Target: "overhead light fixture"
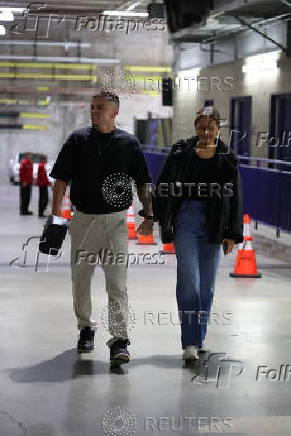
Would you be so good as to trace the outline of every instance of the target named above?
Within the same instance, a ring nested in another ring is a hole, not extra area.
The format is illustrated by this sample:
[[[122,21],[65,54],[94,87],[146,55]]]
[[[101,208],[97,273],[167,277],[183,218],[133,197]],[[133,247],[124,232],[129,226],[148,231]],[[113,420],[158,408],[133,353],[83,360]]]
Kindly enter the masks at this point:
[[[32,56],[10,55],[0,55],[0,59],[7,59],[5,60],[15,59],[32,61],[55,62],[71,62],[82,63],[105,64],[119,64],[120,60],[119,59],[103,58],[87,58],[81,57],[83,58],[73,57],[62,57],[40,56]]]
[[[159,72],[170,73],[172,72],[172,68],[170,67],[165,67],[147,66],[136,66],[126,65],[125,68],[126,70],[140,72]]]
[[[0,13],[0,21],[14,21],[14,16],[12,12],[8,10],[1,10]]]
[[[6,31],[4,26],[2,25],[0,25],[0,35],[5,35]]]
[[[148,17],[149,14],[148,13],[136,12],[125,11],[111,10],[105,10],[107,11],[103,11],[103,15],[114,16],[119,16],[136,17]]]
[[[14,19],[14,13],[22,13],[27,9],[25,8],[14,8],[6,7],[8,8],[3,7],[1,8],[0,9],[0,21],[13,21]]]
[[[129,6],[129,7],[125,10],[130,11],[139,5],[142,1],[143,0],[139,0]]]
[[[9,11],[15,13],[13,12],[17,13],[21,13],[27,9],[28,8],[21,8],[5,7],[0,7],[0,11]]]
[[[200,67],[193,67],[195,68],[184,70],[182,70],[178,72],[178,76],[182,78],[197,78],[201,69]]]
[[[242,72],[249,74],[259,73],[261,74],[271,72],[275,72],[279,69],[277,63],[279,51],[272,51],[274,52],[265,53],[248,57],[245,61],[245,63],[242,67]]]
[[[78,47],[83,48],[87,48],[92,47],[90,43],[67,42],[62,42],[31,40],[0,40],[0,45],[31,45],[35,44],[45,46],[52,46],[61,47],[76,48]]]

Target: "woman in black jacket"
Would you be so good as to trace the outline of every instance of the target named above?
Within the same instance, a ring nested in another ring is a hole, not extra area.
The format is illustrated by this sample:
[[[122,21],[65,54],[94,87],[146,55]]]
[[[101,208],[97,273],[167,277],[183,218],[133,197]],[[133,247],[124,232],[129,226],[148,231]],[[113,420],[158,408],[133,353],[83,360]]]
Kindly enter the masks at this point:
[[[220,117],[218,111],[212,106],[206,106],[198,112],[194,123],[197,135],[186,140],[179,141],[173,145],[172,150],[157,181],[153,202],[155,219],[160,223],[162,243],[174,242],[177,260],[177,280],[176,293],[181,329],[181,338],[183,353],[182,359],[186,361],[197,360],[200,352],[205,351],[204,342],[214,294],[216,276],[221,253],[221,244],[223,244],[225,254],[231,253],[235,243],[243,242],[243,220],[241,184],[237,156],[219,138]]]

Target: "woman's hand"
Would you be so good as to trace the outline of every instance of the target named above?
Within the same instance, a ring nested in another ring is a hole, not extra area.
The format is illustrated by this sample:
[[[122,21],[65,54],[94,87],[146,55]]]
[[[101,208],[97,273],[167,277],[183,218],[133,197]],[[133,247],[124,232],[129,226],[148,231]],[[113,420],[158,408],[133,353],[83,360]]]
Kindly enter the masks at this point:
[[[232,252],[235,242],[233,239],[223,239],[223,243],[222,241],[223,247],[225,243],[226,247],[226,248],[224,252],[225,255],[230,254]]]

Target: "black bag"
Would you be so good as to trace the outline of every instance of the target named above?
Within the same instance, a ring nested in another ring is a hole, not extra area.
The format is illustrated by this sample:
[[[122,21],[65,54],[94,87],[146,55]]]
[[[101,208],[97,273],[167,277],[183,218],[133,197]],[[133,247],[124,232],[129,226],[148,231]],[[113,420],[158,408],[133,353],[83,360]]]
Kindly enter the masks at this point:
[[[67,224],[53,224],[53,217],[54,216],[50,215],[47,220],[41,237],[39,247],[39,251],[44,254],[57,255],[59,250],[61,247],[66,235],[67,231]]]

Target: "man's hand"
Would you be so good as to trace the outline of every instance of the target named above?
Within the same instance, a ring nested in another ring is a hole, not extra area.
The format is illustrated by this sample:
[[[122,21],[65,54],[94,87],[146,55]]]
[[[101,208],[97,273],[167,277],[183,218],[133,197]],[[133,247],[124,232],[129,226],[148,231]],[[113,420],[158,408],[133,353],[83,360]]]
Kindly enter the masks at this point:
[[[222,244],[226,246],[226,250],[225,248],[224,253],[226,255],[231,253],[233,249],[235,242],[233,239],[223,239],[223,240]]]
[[[138,233],[145,236],[151,235],[153,231],[154,221],[152,220],[143,220],[141,224],[139,226],[137,230]]]

